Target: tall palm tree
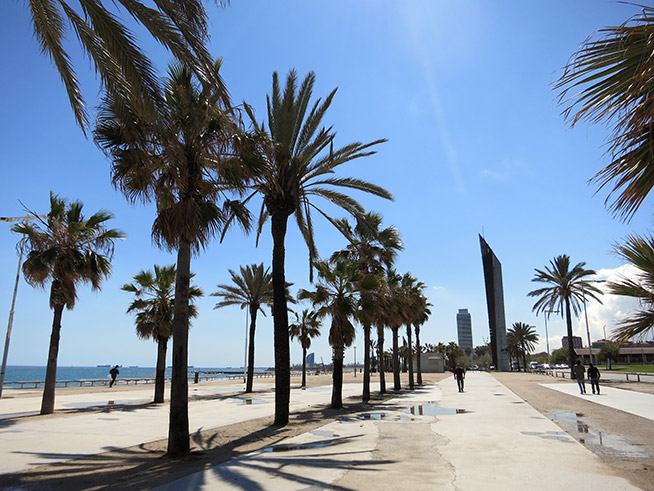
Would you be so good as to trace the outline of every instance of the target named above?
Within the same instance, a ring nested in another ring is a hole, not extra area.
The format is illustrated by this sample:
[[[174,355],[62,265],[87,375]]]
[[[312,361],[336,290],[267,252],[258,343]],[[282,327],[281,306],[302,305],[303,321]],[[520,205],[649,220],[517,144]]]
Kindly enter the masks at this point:
[[[129,16],[147,29],[153,37],[165,47],[178,59],[193,67],[205,81],[220,83],[211,69],[211,58],[205,46],[208,36],[206,14],[201,0],[156,1],[156,10],[137,0],[120,0],[116,2],[105,2],[101,0],[79,0],[75,2],[68,0],[30,0],[28,4],[32,20],[34,34],[40,45],[42,53],[52,60],[66,89],[77,123],[85,132],[89,125],[85,103],[71,59],[65,46],[70,27],[77,38],[82,52],[87,55],[100,78],[102,87],[115,97],[125,100],[144,111],[154,114],[155,108],[161,105],[160,86],[152,62],[136,43],[136,37],[120,19],[116,10],[109,8],[103,4],[119,4]]]
[[[414,379],[413,360],[412,327],[415,323],[422,319],[424,312],[421,308],[423,308],[424,297],[423,296],[423,291],[426,287],[424,283],[419,281],[409,273],[405,273],[402,278],[401,288],[402,300],[402,315],[404,323],[406,327],[407,339],[407,361],[409,377],[409,386],[412,390],[415,385]]]
[[[215,305],[215,309],[233,305],[240,305],[242,309],[248,308],[250,317],[248,355],[248,362],[246,388],[245,393],[252,393],[255,359],[255,346],[254,342],[257,314],[260,310],[265,317],[265,313],[262,308],[262,304],[272,307],[272,277],[267,267],[264,271],[263,263],[240,267],[240,274],[236,274],[233,270],[229,270],[233,285],[218,285],[219,291],[212,293],[211,296],[216,296],[224,299]]]
[[[15,225],[11,230],[25,235],[27,242],[27,257],[22,267],[26,279],[30,285],[44,288],[50,282],[50,307],[54,313],[40,414],[51,414],[54,410],[57,363],[63,308],[73,310],[77,297],[77,288],[80,283],[90,283],[92,290],[100,290],[102,281],[110,275],[114,244],[114,240],[126,237],[120,230],[106,228],[106,222],[114,216],[106,211],[100,211],[87,218],[83,214],[83,204],[78,201],[70,203],[50,192],[50,211],[47,219],[37,222]]]
[[[620,344],[636,337],[643,337],[654,328],[654,237],[643,237],[635,235],[627,237],[626,243],[615,247],[616,253],[637,268],[637,274],[636,279],[622,278],[618,281],[608,283],[609,291],[613,294],[630,297],[638,299],[641,309],[636,311],[624,318],[612,332],[613,340]]]
[[[431,314],[429,307],[431,306],[426,297],[421,295],[419,304],[417,308],[416,316],[414,318],[414,326],[416,337],[416,350],[417,384],[422,385],[423,384],[421,367],[421,356],[422,350],[420,340],[421,327],[428,319]]]
[[[654,185],[654,148],[651,128],[654,123],[652,91],[654,83],[650,74],[654,66],[651,40],[654,35],[654,6],[639,6],[642,10],[641,14],[633,17],[620,26],[600,29],[596,36],[586,41],[572,58],[555,88],[561,90],[560,101],[566,106],[565,115],[572,125],[582,120],[613,125],[613,134],[609,141],[609,151],[612,161],[592,178],[602,188],[610,184],[612,188],[607,198],[607,203],[615,196],[609,208],[613,214],[627,220],[632,217]]]
[[[228,198],[224,192],[237,186],[239,173],[231,156],[233,137],[237,130],[225,107],[225,90],[200,84],[189,67],[173,63],[164,84],[165,105],[155,122],[142,118],[138,113],[127,111],[108,96],[102,104],[94,134],[95,140],[107,153],[112,161],[112,181],[130,201],[156,202],[157,214],[152,231],[154,241],[159,246],[177,253],[177,269],[173,326],[173,364],[168,449],[167,455],[177,458],[190,453],[188,421],[188,346],[189,290],[191,255],[200,251],[217,232],[223,235],[234,220],[247,230],[249,226],[249,215],[241,203]],[[218,73],[220,64],[216,63],[214,70]]]
[[[523,364],[523,370],[526,371],[527,363],[526,357],[528,353],[534,352],[535,345],[538,341],[538,334],[535,332],[534,327],[522,322],[517,322],[512,325],[512,328],[507,331],[507,336],[511,337],[517,348],[517,352],[521,356]]]
[[[296,71],[290,70],[284,90],[280,86],[277,72],[273,74],[272,94],[267,98],[268,128],[257,122],[252,107],[244,105],[253,128],[252,138],[244,141],[241,148],[243,158],[253,161],[260,169],[252,179],[253,195],[260,194],[263,198],[258,228],[259,235],[265,222],[270,217],[273,242],[273,256],[272,265],[274,300],[273,307],[275,350],[275,425],[288,424],[290,393],[290,361],[287,305],[285,294],[285,256],[284,247],[288,218],[294,215],[309,250],[310,274],[312,278],[312,264],[318,255],[314,241],[311,208],[331,220],[326,213],[317,207],[315,198],[322,198],[357,217],[364,215],[364,209],[357,201],[338,189],[354,189],[392,200],[392,195],[382,188],[360,179],[333,176],[337,167],[353,160],[374,154],[371,148],[386,140],[378,140],[368,143],[352,143],[337,150],[333,149],[335,134],[332,128],[322,128],[322,120],[336,92],[332,91],[324,101],[318,100],[309,109],[315,80],[314,72],[308,74],[298,89]]]
[[[340,258],[357,261],[361,269],[362,279],[369,282],[382,274],[385,269],[392,266],[398,251],[403,249],[397,229],[393,227],[381,228],[382,218],[380,214],[369,212],[357,220],[357,225],[353,229],[349,222],[343,219],[336,222],[337,226],[349,242],[345,249],[335,252],[331,259]],[[361,305],[357,313],[357,318],[364,330],[364,352],[363,391],[362,398],[364,403],[370,400],[370,333],[376,311],[378,292],[372,291],[368,285],[366,288],[360,287],[359,292]]]
[[[327,316],[331,317],[332,321],[329,334],[329,343],[332,348],[333,358],[333,386],[331,402],[331,407],[335,409],[342,409],[343,362],[345,348],[351,346],[355,337],[355,328],[351,321],[355,314],[358,302],[356,283],[359,274],[359,268],[357,264],[340,259],[331,263],[325,262],[316,262],[315,265],[319,279],[315,291],[299,290],[298,298],[311,300],[314,306],[318,307],[316,313],[319,318]]]
[[[586,263],[581,262],[571,268],[569,256],[564,254],[556,257],[550,261],[550,265],[543,270],[535,269],[536,273],[532,281],[552,285],[528,292],[529,297],[539,297],[532,309],[537,313],[557,310],[566,317],[569,352],[569,364],[571,371],[575,364],[576,356],[573,345],[572,312],[576,317],[581,309],[581,305],[585,303],[587,295],[601,303],[596,294],[602,295],[602,291],[585,278],[597,273],[593,270],[585,269]]]
[[[399,355],[399,329],[404,323],[406,318],[405,311],[405,298],[401,289],[402,276],[394,270],[388,270],[386,276],[386,283],[384,295],[382,301],[382,311],[381,315],[385,326],[391,329],[393,346],[392,347],[392,364],[394,388],[395,392],[401,390],[400,366]]]
[[[310,348],[312,339],[320,335],[320,322],[317,317],[317,313],[308,309],[303,309],[300,315],[294,312],[296,322],[289,326],[289,331],[291,339],[298,339],[302,347],[302,387],[306,387],[306,362],[307,350]]]
[[[133,277],[133,283],[125,284],[120,288],[124,291],[133,293],[136,297],[129,306],[127,312],[136,314],[136,330],[138,338],[147,339],[152,338],[157,344],[157,354],[155,384],[154,403],[164,403],[166,357],[168,341],[172,334],[172,327],[176,270],[174,265],[162,266],[154,265],[154,271],[146,270],[141,271]],[[190,286],[189,291],[190,300],[201,297],[203,293],[200,289],[194,286]],[[194,304],[189,304],[189,317],[196,317],[198,312]]]

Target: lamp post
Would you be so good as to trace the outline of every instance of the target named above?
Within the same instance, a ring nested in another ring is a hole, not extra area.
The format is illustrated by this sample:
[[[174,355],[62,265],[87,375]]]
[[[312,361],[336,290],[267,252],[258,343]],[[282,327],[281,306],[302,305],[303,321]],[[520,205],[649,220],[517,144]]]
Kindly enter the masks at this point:
[[[14,315],[17,292],[19,282],[20,272],[26,239],[23,237],[20,241],[20,245],[18,266],[15,280],[10,309],[7,329],[4,347],[2,363],[0,371],[0,399],[2,396],[9,347]],[[47,218],[47,215],[28,215],[30,216],[18,217],[0,217],[0,222],[26,222],[37,219]]]
[[[550,313],[557,313],[558,315],[559,311],[557,310],[549,310],[544,312],[545,316],[545,322],[546,340],[547,354],[550,355],[549,340],[547,322]]]
[[[585,293],[585,290],[582,285],[582,294],[584,306],[584,311],[586,327],[588,344],[589,353],[589,357],[590,363],[593,363],[593,358],[591,340],[589,329],[589,326],[587,314],[587,301]],[[587,280],[597,283],[602,283],[604,280]]]
[[[353,346],[354,350],[354,377],[356,377],[357,370],[356,363],[356,355],[357,345]]]

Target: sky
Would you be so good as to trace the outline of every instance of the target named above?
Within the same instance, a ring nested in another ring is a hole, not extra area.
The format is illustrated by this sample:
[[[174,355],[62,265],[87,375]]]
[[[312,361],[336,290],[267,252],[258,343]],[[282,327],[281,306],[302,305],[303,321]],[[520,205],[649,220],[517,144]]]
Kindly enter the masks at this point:
[[[608,163],[606,142],[609,129],[582,123],[572,128],[565,122],[554,86],[567,62],[588,36],[602,27],[620,25],[639,10],[635,6],[600,0],[529,2],[509,0],[488,1],[296,0],[234,0],[224,9],[208,4],[211,38],[210,53],[223,59],[222,73],[235,105],[247,100],[263,122],[274,70],[284,79],[291,68],[303,78],[310,70],[318,76],[313,97],[324,97],[337,86],[338,91],[324,121],[337,131],[335,146],[387,138],[375,155],[341,166],[340,175],[364,178],[391,191],[395,201],[355,194],[366,209],[383,214],[385,226],[397,226],[405,246],[395,265],[399,273],[410,272],[424,283],[433,314],[420,331],[423,344],[456,341],[456,312],[466,307],[471,314],[475,346],[490,339],[478,234],[483,235],[502,264],[507,328],[517,321],[533,325],[541,338],[536,350],[546,350],[544,318],[533,313],[534,268],[543,268],[562,253],[598,272],[596,279],[615,278],[631,271],[612,249],[630,233],[648,234],[652,224],[652,198],[648,198],[629,224],[611,217],[604,203],[606,193],[587,181]],[[27,210],[47,214],[49,191],[83,203],[87,215],[104,208],[116,216],[109,224],[127,233],[127,239],[116,243],[112,274],[98,293],[81,284],[75,309],[64,312],[58,362],[60,366],[108,364],[155,366],[156,343],[136,338],[133,317],[125,313],[132,296],[119,288],[141,270],[176,262],[173,254],[155,248],[150,237],[155,205],[131,205],[110,183],[110,162],[76,125],[63,86],[50,60],[43,56],[34,37],[25,0],[0,1],[0,67],[0,217],[24,216]],[[191,261],[196,283],[204,292],[189,337],[189,363],[197,367],[243,366],[246,313],[235,306],[214,311],[216,285],[230,282],[228,270],[255,263],[271,264],[272,243],[268,224],[257,247],[254,237],[232,230],[221,244],[217,239]],[[47,290],[31,288],[21,276],[8,358],[9,365],[45,365],[52,322]],[[16,245],[19,239],[8,224],[0,222],[0,334],[5,332],[18,260]],[[607,294],[602,303],[588,303],[590,338],[602,339],[636,304]],[[292,292],[309,287],[308,252],[292,222],[286,240],[287,281],[293,282]],[[99,84],[88,61],[79,52],[74,37],[68,43],[89,107],[98,104]],[[272,320],[269,311],[258,319],[256,338],[256,367],[274,366]],[[325,221],[315,220],[318,251],[324,257],[345,246],[345,240]],[[163,75],[170,57],[140,30],[137,34]],[[560,347],[566,323],[554,315],[547,322],[550,350]],[[329,320],[324,320],[323,335],[312,343],[317,361],[332,359],[327,339]],[[587,340],[584,316],[574,320],[574,332]],[[301,362],[301,346],[291,343],[291,362]],[[355,344],[362,359],[363,333],[358,328]],[[355,349],[346,351],[346,362],[354,361]],[[336,218],[345,217],[344,212],[327,208]]]

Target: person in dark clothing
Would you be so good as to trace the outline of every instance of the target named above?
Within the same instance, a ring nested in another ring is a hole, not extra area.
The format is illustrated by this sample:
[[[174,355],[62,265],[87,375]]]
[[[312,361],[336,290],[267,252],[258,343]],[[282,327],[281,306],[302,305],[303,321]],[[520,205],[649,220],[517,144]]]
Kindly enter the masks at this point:
[[[581,360],[578,359],[576,363],[573,368],[574,375],[576,379],[579,386],[580,391],[581,395],[586,393],[585,384],[585,367],[581,364]]]
[[[115,367],[110,370],[111,380],[109,387],[112,387],[115,382],[116,382],[116,378],[118,375],[119,374],[118,365],[115,366]]]
[[[591,363],[587,371],[587,374],[591,384],[592,392],[594,395],[597,391],[598,396],[600,394],[599,381],[600,377],[600,373],[598,369]]]
[[[461,365],[457,365],[453,372],[454,374],[454,378],[456,379],[459,392],[463,392],[464,386],[465,372]]]

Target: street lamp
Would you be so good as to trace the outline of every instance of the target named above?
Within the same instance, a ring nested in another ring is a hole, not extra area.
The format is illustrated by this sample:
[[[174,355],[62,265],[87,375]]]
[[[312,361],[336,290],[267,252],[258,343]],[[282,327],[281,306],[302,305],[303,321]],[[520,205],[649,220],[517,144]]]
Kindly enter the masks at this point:
[[[591,365],[593,362],[593,356],[592,352],[591,339],[589,330],[589,326],[587,314],[587,303],[585,291],[582,284],[582,288],[581,288],[584,306],[584,310],[586,327],[588,344],[589,352],[589,358]],[[601,283],[604,281],[602,280],[586,280],[590,282]]]
[[[557,313],[558,315],[559,311],[557,310],[547,310],[549,311],[544,311],[545,317],[546,342],[547,352],[548,356],[550,355],[549,340],[547,322],[550,313]]]
[[[0,399],[2,395],[9,347],[15,307],[18,286],[19,282],[20,272],[26,239],[23,237],[20,241],[20,245],[18,266],[14,286],[10,309],[8,323],[3,354],[2,365],[0,371]],[[26,222],[37,219],[47,218],[47,215],[28,215],[30,216],[18,217],[0,217],[0,222]]]
[[[356,363],[356,355],[357,345],[353,346],[354,350],[354,377],[356,377],[357,370]]]

